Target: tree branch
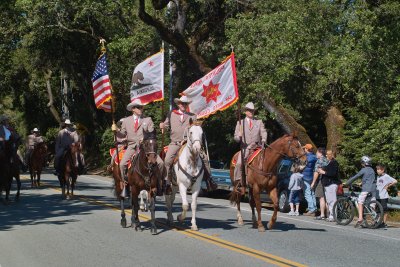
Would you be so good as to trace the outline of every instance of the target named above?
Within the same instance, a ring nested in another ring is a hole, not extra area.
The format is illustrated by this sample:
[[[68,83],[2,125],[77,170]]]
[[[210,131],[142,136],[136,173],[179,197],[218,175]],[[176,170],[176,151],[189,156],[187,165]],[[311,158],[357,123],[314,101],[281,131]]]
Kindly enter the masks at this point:
[[[83,34],[88,35],[93,39],[97,41],[101,38],[93,33],[93,30],[92,33],[91,33],[85,30],[77,29],[71,29],[66,26],[59,21],[57,21],[58,24],[56,25],[62,29],[66,30],[68,32],[72,32],[79,33]]]
[[[49,101],[47,105],[50,109],[50,111],[55,119],[58,123],[61,123],[61,119],[59,114],[55,107],[54,106],[54,101],[52,92],[51,87],[50,79],[52,74],[52,71],[50,70],[46,70],[48,71],[44,74],[46,82],[46,86],[48,94]]]

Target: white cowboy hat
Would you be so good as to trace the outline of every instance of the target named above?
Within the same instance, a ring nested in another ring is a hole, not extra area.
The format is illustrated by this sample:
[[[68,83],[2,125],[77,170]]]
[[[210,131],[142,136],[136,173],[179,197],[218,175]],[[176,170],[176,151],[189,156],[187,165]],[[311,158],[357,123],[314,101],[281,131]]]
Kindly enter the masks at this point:
[[[245,106],[245,109],[252,110],[254,111],[255,109],[255,107],[253,103],[252,102],[248,102]]]
[[[179,98],[175,98],[174,101],[177,105],[179,102],[181,103],[188,104],[189,104],[193,101],[191,101],[187,98],[188,97],[184,95]]]
[[[71,125],[71,121],[68,119],[66,119],[64,123],[67,125]]]
[[[31,131],[34,132],[39,132],[38,128],[35,128]]]
[[[140,99],[135,99],[135,100],[128,104],[126,108],[129,111],[133,111],[131,110],[135,107],[140,107],[144,106]]]

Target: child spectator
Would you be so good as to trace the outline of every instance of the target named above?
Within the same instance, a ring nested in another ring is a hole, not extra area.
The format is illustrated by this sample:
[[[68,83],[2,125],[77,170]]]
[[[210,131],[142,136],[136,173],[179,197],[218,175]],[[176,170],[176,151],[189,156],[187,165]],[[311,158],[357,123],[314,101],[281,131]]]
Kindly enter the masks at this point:
[[[290,197],[289,195],[290,200],[289,202],[291,210],[289,213],[290,216],[299,216],[299,209],[301,194],[303,187],[303,174],[300,173],[301,169],[300,165],[295,164],[294,167],[293,173],[290,178],[290,182],[289,183],[288,188],[290,191]],[[295,210],[294,208],[295,205]]]
[[[387,223],[387,212],[388,208],[387,207],[389,195],[387,189],[392,186],[394,186],[397,182],[398,181],[385,173],[385,166],[379,163],[376,167],[377,172],[378,176],[377,181],[377,189],[379,194],[378,196],[378,200],[381,204],[383,208],[384,212],[384,216],[382,226],[386,228],[387,226],[386,221]]]
[[[323,186],[321,182],[320,175],[318,172],[319,169],[324,167],[328,165],[328,161],[326,157],[326,153],[325,148],[318,148],[317,151],[317,160],[314,169],[313,180],[311,186],[315,192],[315,198],[319,198],[320,210],[320,216],[315,217],[316,220],[325,220],[326,203],[325,198],[324,190]]]

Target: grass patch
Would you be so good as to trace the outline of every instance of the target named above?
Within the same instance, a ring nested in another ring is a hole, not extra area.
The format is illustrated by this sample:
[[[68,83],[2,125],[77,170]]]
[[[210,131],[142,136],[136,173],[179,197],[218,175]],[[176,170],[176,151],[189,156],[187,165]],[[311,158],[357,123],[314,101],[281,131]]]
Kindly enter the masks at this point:
[[[388,221],[396,222],[400,222],[400,210],[390,210],[388,213]]]

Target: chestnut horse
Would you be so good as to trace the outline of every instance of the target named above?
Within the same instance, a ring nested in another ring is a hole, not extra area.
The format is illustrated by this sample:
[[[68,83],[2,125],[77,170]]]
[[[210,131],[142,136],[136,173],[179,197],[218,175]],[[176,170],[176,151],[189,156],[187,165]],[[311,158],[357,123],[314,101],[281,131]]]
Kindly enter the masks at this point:
[[[7,140],[9,141],[1,141],[0,150],[0,197],[2,193],[3,188],[4,189],[6,193],[5,204],[9,204],[9,196],[11,188],[12,178],[13,178],[11,169],[12,169],[11,157],[12,153],[12,145],[13,145],[11,140]],[[18,194],[19,196],[19,192],[18,190]]]
[[[261,218],[261,205],[260,194],[265,189],[273,203],[274,211],[272,216],[268,224],[268,229],[272,229],[277,217],[278,206],[277,175],[277,166],[280,160],[285,157],[293,159],[300,164],[305,166],[306,156],[304,151],[296,135],[296,134],[283,136],[264,149],[252,160],[250,164],[246,164],[247,168],[247,183],[249,187],[249,192],[250,204],[252,212],[252,216],[253,226],[258,228],[259,233],[265,231]],[[238,189],[238,185],[240,181],[234,181],[234,166],[231,162],[238,157],[238,153],[236,153],[231,161],[230,172],[231,181],[234,187],[230,199],[231,203],[235,203],[237,206],[237,217],[239,225],[243,225],[243,219],[240,210],[240,206],[241,194]],[[258,219],[256,219],[255,212],[255,206],[257,210]]]
[[[46,162],[47,152],[47,145],[43,142],[39,142],[41,143],[36,144],[30,156],[29,163],[29,169],[31,180],[31,187],[37,186],[36,187],[40,186],[40,178],[42,170]]]
[[[155,223],[155,209],[157,189],[161,178],[161,175],[157,165],[157,144],[155,131],[149,132],[144,131],[144,138],[139,147],[139,151],[132,160],[131,166],[128,170],[128,182],[126,186],[129,187],[131,194],[132,214],[131,221],[131,227],[137,231],[138,229],[142,230],[138,214],[139,208],[139,195],[143,189],[148,192],[149,202],[149,207],[151,214],[151,225],[150,230],[153,235],[157,234],[157,229]],[[125,213],[124,203],[125,197],[123,193],[124,187],[125,187],[123,179],[121,177],[118,165],[114,161],[113,166],[113,174],[115,185],[115,192],[120,202],[121,210],[121,226],[125,228],[127,224]]]
[[[58,178],[59,180],[62,191],[62,196],[69,200],[73,195],[73,193],[78,174],[78,153],[80,153],[80,142],[76,142],[71,144],[70,146],[65,152],[61,158],[60,163],[60,168],[61,172]],[[67,187],[67,192],[65,192],[65,187]],[[70,187],[71,189],[71,195],[70,192]]]

